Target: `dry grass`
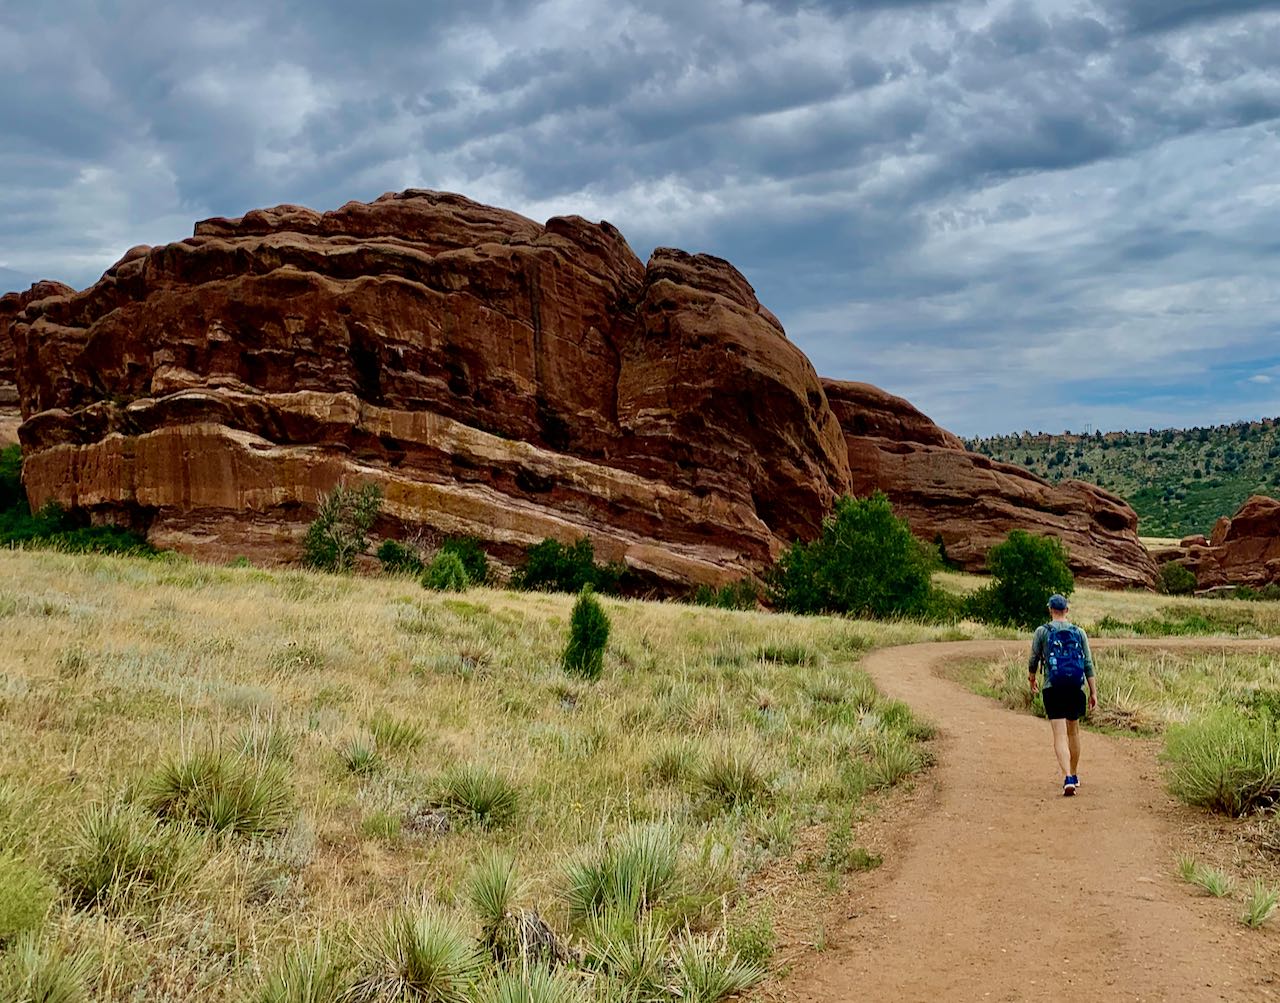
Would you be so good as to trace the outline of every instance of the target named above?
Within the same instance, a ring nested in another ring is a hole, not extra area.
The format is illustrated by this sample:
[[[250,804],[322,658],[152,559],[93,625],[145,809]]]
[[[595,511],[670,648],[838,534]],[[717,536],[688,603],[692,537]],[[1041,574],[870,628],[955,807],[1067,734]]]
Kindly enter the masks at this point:
[[[0,853],[16,854],[53,880],[65,872],[67,848],[91,804],[124,803],[144,812],[160,767],[214,747],[286,776],[293,815],[282,833],[223,832],[157,819],[184,848],[183,877],[148,895],[118,895],[109,911],[62,896],[44,925],[44,938],[93,957],[92,998],[108,1003],[139,999],[225,1001],[249,998],[292,952],[323,940],[353,946],[399,911],[428,901],[480,929],[463,896],[467,874],[496,851],[508,854],[523,877],[521,901],[566,932],[565,867],[633,826],[660,822],[677,835],[679,871],[660,913],[666,922],[718,935],[728,909],[751,911],[753,876],[793,852],[795,832],[823,834],[862,801],[882,747],[910,761],[921,732],[898,712],[875,714],[880,700],[855,662],[870,646],[975,635],[973,625],[949,628],[728,612],[670,604],[604,601],[613,625],[603,679],[594,685],[564,676],[559,666],[573,597],[481,590],[450,596],[427,592],[408,581],[36,552],[0,552],[0,777]],[[510,811],[486,820],[455,811],[441,792],[465,769],[501,778],[516,794]],[[377,750],[376,768],[352,771],[343,758],[359,742]],[[789,898],[830,892],[822,876],[797,873]],[[748,763],[759,777],[738,777],[723,764]],[[723,796],[724,775],[753,796]]]

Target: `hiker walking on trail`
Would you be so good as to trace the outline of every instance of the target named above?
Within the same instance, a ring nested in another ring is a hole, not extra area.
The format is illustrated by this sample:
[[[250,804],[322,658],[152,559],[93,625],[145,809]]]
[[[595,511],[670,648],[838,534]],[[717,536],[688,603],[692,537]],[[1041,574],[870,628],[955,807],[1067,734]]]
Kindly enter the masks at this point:
[[[1030,687],[1033,696],[1038,687],[1037,672],[1042,664],[1045,669],[1044,683],[1040,688],[1046,713],[1051,725],[1056,756],[1064,775],[1063,796],[1073,796],[1079,786],[1078,767],[1080,755],[1080,737],[1079,722],[1086,712],[1084,685],[1088,685],[1088,708],[1093,709],[1097,703],[1093,663],[1087,636],[1082,629],[1067,620],[1068,602],[1064,596],[1054,593],[1047,602],[1051,620],[1035,630],[1028,669]]]

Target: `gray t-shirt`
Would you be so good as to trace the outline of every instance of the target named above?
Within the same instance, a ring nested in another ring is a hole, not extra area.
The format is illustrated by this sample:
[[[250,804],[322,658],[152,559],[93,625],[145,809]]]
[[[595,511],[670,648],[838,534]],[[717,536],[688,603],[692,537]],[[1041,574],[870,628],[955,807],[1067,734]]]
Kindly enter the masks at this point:
[[[1036,629],[1032,642],[1030,659],[1028,665],[1028,674],[1035,674],[1044,662],[1046,652],[1047,634],[1050,627],[1057,625],[1070,625],[1069,621],[1062,620],[1043,625]],[[1094,667],[1087,636],[1083,630],[1077,627],[1082,639],[1085,664],[1085,678],[1094,678]],[[1047,674],[1042,688],[1049,688],[1050,683]]]

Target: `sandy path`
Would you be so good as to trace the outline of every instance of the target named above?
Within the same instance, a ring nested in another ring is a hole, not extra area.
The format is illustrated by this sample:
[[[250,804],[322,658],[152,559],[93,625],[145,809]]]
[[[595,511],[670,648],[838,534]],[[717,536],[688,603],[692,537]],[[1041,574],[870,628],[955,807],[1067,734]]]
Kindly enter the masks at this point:
[[[879,687],[940,725],[939,765],[904,840],[880,874],[853,891],[842,927],[829,933],[826,953],[808,956],[785,990],[795,1000],[1028,1000],[1117,1001],[1280,1000],[1280,935],[1272,930],[1250,931],[1234,920],[1240,906],[1198,897],[1174,877],[1176,829],[1153,754],[1140,743],[1085,733],[1079,796],[1064,799],[1045,721],[1011,712],[936,675],[938,667],[956,659],[1025,657],[1025,645],[1008,642],[958,642],[901,647],[874,653],[863,662]],[[1162,648],[1193,646],[1220,650],[1225,644],[1175,641],[1120,642]],[[1260,647],[1259,642],[1230,642],[1230,646]]]

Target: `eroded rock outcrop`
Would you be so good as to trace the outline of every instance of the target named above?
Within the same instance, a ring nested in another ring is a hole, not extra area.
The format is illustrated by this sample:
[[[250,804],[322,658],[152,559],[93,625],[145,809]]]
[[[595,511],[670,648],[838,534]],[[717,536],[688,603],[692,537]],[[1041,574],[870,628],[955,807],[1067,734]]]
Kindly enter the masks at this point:
[[[811,535],[849,479],[843,439],[812,368],[735,268],[718,259],[662,249],[643,265],[613,227],[569,216],[544,225],[452,195],[411,191],[322,214],[289,206],[200,223],[191,239],[161,247],[132,249],[88,291],[28,305],[13,327],[24,415],[25,481],[33,505],[51,500],[145,530],[155,543],[210,557],[292,558],[319,495],[343,479],[379,482],[387,497],[384,533],[419,528],[476,535],[509,559],[539,538],[590,536],[604,559],[623,560],[655,583],[677,586],[737,577],[762,566],[795,536]]]
[[[1200,536],[1183,538],[1178,549],[1162,555],[1165,559],[1176,560],[1195,572],[1198,588],[1207,589],[1235,585],[1262,586],[1280,582],[1280,500],[1256,494],[1249,498],[1232,517],[1222,517],[1217,520],[1210,539]]]
[[[5,293],[0,299],[0,447],[18,443],[18,429],[21,422],[14,362],[14,345],[10,329],[17,317],[32,302],[49,297],[67,295],[75,292],[72,288],[59,282],[46,280],[34,283],[27,291]]]
[[[982,571],[988,549],[1014,529],[1060,537],[1070,553],[1073,572],[1081,582],[1109,587],[1148,587],[1153,583],[1155,566],[1137,540],[1137,516],[1123,500],[1093,485],[1073,480],[1054,485],[1019,467],[966,451],[960,439],[940,428],[906,401],[868,384],[824,380],[826,395],[846,434],[852,490],[856,495],[882,489],[919,537],[942,541],[947,557],[967,570]]]
[[[642,580],[669,592],[758,572],[792,539],[812,537],[839,494],[885,489],[922,537],[942,536],[950,556],[976,568],[989,545],[1014,527],[1054,533],[1066,541],[1081,578],[1108,584],[1148,584],[1152,569],[1136,539],[1134,514],[1116,498],[1083,484],[1052,485],[974,454],[904,401],[864,384],[823,383],[737,270],[721,259],[661,248],[643,264],[611,225],[562,216],[543,224],[454,195],[412,190],[322,213],[291,205],[200,223],[187,241],[132,249],[92,287],[17,303],[8,320],[23,414],[24,478],[33,505],[51,501],[145,531],[154,543],[213,559],[293,560],[320,495],[342,481],[375,481],[387,496],[381,533],[475,534],[499,560],[513,561],[532,541],[588,535],[604,559],[625,561]]]

